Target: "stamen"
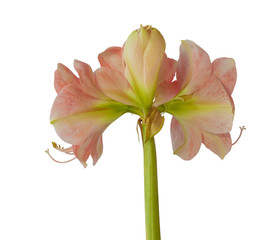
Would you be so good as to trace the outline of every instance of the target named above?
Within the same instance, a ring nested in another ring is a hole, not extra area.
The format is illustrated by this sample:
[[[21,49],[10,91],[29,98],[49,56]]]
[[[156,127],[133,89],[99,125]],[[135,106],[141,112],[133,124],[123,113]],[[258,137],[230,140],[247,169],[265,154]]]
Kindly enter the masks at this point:
[[[241,126],[243,127],[240,127],[240,134],[236,141],[233,143],[232,142],[232,146],[238,142],[242,134],[243,130],[246,130],[245,126]]]
[[[76,157],[73,158],[69,160],[65,161],[61,162],[63,161],[59,161],[55,159],[50,155],[49,150],[48,148],[45,152],[47,153],[52,160],[58,163],[67,163],[72,161],[76,159]]]
[[[70,155],[74,155],[73,150],[73,148],[71,147],[66,148],[62,147],[58,144],[57,144],[54,142],[52,142],[52,144],[55,149],[61,151],[59,152],[63,152]]]

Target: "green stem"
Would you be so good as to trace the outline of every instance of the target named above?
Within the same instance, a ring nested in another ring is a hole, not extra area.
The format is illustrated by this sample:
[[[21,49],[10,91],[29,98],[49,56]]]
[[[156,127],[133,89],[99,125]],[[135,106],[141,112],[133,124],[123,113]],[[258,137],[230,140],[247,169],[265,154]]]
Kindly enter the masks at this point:
[[[160,231],[159,214],[158,191],[157,171],[156,152],[154,137],[146,141],[146,133],[148,125],[143,123],[142,128],[143,143],[144,155],[144,179],[145,201],[145,212],[146,234],[146,240],[160,240]]]

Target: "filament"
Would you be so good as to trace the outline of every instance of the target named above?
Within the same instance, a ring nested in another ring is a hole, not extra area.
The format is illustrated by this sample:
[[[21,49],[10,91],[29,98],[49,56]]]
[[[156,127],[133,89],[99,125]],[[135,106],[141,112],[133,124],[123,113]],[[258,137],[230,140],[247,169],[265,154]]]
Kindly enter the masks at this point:
[[[76,159],[76,157],[73,158],[65,161],[59,161],[53,158],[49,152],[49,150],[48,148],[45,152],[47,153],[52,160],[58,163],[67,163],[72,161]]]

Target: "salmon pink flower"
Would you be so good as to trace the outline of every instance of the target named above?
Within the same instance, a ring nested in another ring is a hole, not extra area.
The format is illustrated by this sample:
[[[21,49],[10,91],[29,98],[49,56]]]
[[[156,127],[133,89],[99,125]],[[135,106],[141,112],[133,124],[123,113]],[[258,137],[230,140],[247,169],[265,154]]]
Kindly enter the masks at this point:
[[[94,166],[103,152],[102,134],[109,125],[122,115],[128,112],[139,116],[138,124],[141,131],[144,153],[146,226],[147,240],[160,240],[157,176],[156,158],[154,136],[163,128],[164,118],[163,113],[168,113],[172,115],[171,128],[171,139],[174,153],[186,160],[192,159],[198,152],[202,143],[222,159],[231,150],[232,144],[230,133],[235,112],[234,103],[231,97],[236,81],[237,74],[234,60],[229,58],[219,58],[212,62],[206,52],[194,42],[187,40],[181,42],[180,53],[178,61],[167,57],[165,53],[165,40],[158,30],[149,26],[142,27],[132,32],[122,47],[110,47],[97,56],[101,66],[93,72],[90,66],[83,62],[75,60],[74,67],[79,76],[77,76],[62,64],[58,64],[54,83],[57,95],[51,110],[50,120],[61,139],[70,144],[69,148],[63,148],[53,142],[53,147],[64,153],[73,155],[86,167],[87,158],[91,155]]]
[[[180,49],[180,56],[178,62],[176,73],[177,81],[168,83],[167,85],[174,85],[179,91],[177,95],[164,105],[167,112],[173,115],[171,126],[171,134],[174,153],[187,160],[191,159],[198,153],[201,143],[223,159],[230,150],[232,145],[231,137],[229,133],[231,131],[234,114],[234,104],[231,97],[236,81],[236,69],[234,59],[222,58],[217,59],[211,63],[208,54],[201,48],[193,42],[187,40],[182,42]]]
[[[130,96],[126,100],[131,103],[133,97],[133,103],[135,106],[135,97],[130,88],[127,82],[117,82],[118,86],[117,91],[113,91],[111,95],[116,99],[118,95],[122,102],[113,101],[109,96],[110,86],[103,81],[99,85],[105,90],[105,94],[101,91],[97,84],[95,75],[89,65],[79,61],[75,60],[74,66],[79,75],[78,79],[68,68],[61,64],[58,64],[58,68],[55,73],[55,88],[58,94],[54,102],[50,116],[51,122],[54,126],[59,136],[66,142],[70,143],[73,146],[67,150],[76,156],[85,167],[87,159],[91,155],[95,165],[102,153],[102,134],[107,127],[115,120],[123,114],[127,112],[131,107],[123,103],[125,96]],[[97,78],[101,78],[101,68],[97,72]]]
[[[212,64],[209,57],[206,52],[192,41],[186,40],[181,43],[180,50],[180,54],[178,62],[169,58],[164,54],[158,73],[157,84],[155,88],[154,101],[150,106],[158,109],[160,113],[166,112],[173,115],[171,126],[171,136],[174,153],[186,160],[192,159],[198,152],[202,143],[217,155],[222,158],[230,151],[232,144],[230,133],[232,126],[234,114],[234,104],[231,95],[235,86],[237,73],[234,60],[229,58],[222,58],[216,59]],[[124,71],[122,63],[127,64],[124,57],[126,49],[116,48],[108,48],[106,51],[99,55],[100,65],[114,69],[120,69]],[[145,85],[145,77],[137,77],[136,80],[142,87],[148,89]],[[145,99],[148,97],[147,91],[143,90]],[[131,82],[134,78],[127,75],[127,79]],[[173,78],[176,73],[176,79]]]
[[[95,165],[102,152],[102,134],[107,127],[115,120],[122,115],[127,112],[135,113],[145,119],[152,110],[157,85],[167,77],[172,78],[174,74],[176,66],[176,61],[172,59],[167,58],[165,54],[165,42],[163,37],[157,29],[146,26],[134,31],[129,37],[125,43],[123,48],[117,47],[111,47],[99,55],[100,68],[93,72],[90,66],[85,63],[75,60],[74,65],[79,77],[75,76],[68,68],[61,64],[58,64],[58,68],[55,73],[55,88],[58,94],[53,105],[50,118],[52,123],[61,139],[73,146],[68,153],[73,153],[85,167],[88,158],[91,154]],[[156,120],[151,122],[152,127],[147,136],[154,136],[162,127],[164,119],[157,108],[151,116]]]

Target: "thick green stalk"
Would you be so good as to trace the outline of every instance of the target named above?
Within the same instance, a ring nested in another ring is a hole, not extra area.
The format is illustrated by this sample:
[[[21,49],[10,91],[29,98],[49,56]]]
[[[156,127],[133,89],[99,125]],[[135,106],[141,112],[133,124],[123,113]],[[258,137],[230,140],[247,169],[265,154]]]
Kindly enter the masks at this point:
[[[157,171],[156,152],[154,137],[146,141],[146,134],[148,125],[143,123],[142,128],[143,141],[144,157],[144,179],[145,201],[145,212],[146,234],[146,240],[160,240],[160,229],[159,214],[158,191]]]

